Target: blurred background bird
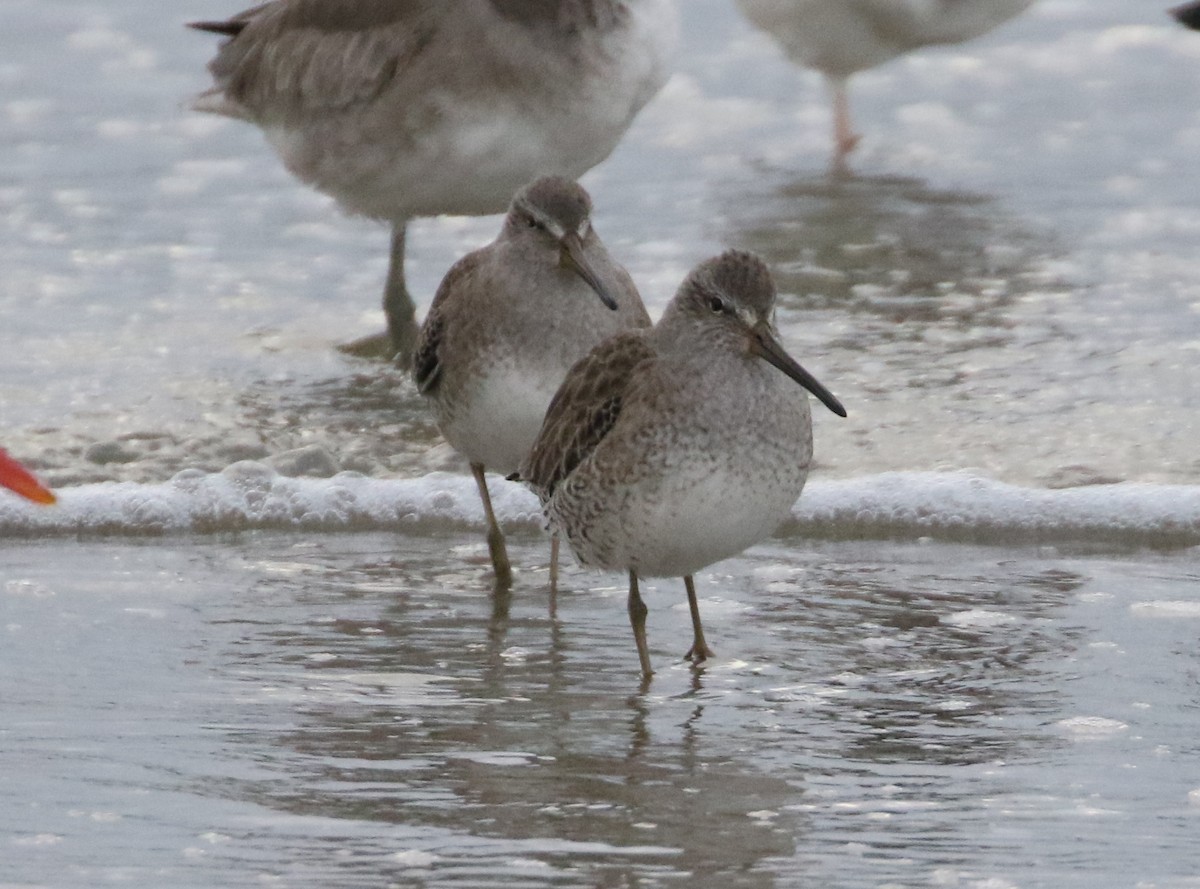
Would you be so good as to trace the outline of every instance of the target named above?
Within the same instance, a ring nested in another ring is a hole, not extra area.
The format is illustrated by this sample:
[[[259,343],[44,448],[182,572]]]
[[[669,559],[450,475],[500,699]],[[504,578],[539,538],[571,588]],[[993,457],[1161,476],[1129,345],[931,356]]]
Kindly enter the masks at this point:
[[[1168,12],[1178,21],[1185,26],[1194,30],[1200,30],[1200,0],[1195,0],[1195,2],[1186,3],[1169,9]]]
[[[848,158],[862,137],[853,128],[846,85],[853,74],[882,64],[898,56],[928,45],[959,43],[977,37],[1024,11],[1035,0],[736,0],[747,19],[774,39],[793,62],[820,72],[827,82],[832,102],[834,142],[832,169],[840,174],[848,171]]]
[[[194,108],[244,120],[259,126],[291,174],[332,197],[347,211],[392,223],[391,257],[383,301],[389,332],[346,347],[358,353],[410,356],[419,329],[404,272],[406,233],[411,219],[445,214],[483,215],[503,212],[516,189],[540,175],[557,174],[575,179],[610,155],[636,115],[664,84],[678,29],[672,0],[273,0],[222,21],[196,22],[191,27],[226,36],[209,68],[215,85],[195,99]]]

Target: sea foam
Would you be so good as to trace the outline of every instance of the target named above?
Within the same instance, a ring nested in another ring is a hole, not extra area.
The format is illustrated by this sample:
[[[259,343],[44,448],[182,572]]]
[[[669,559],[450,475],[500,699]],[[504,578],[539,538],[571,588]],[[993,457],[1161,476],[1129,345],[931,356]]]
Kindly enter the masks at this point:
[[[442,529],[483,527],[483,513],[472,478],[441,472],[410,479],[381,479],[345,472],[326,479],[284,477],[264,464],[245,460],[214,474],[188,469],[163,484],[103,483],[60,489],[57,506],[41,507],[0,495],[0,537],[75,535],[157,535],[281,529],[311,532],[391,530],[419,533]],[[1180,547],[1200,544],[1200,487],[1144,484],[1117,484],[1053,490],[1019,487],[965,473],[896,472],[842,480],[813,480],[780,530],[780,535],[830,539],[935,539],[964,542],[1013,544],[1088,541],[1108,544]],[[536,498],[522,486],[494,476],[489,481],[496,513],[507,528],[534,530],[544,524]]]

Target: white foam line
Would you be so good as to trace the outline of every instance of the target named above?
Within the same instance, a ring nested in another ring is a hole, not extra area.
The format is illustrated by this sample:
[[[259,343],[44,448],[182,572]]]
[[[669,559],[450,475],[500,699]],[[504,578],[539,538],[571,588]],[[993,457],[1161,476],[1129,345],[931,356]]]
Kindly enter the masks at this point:
[[[437,473],[414,479],[377,479],[346,472],[329,479],[287,478],[260,464],[244,461],[212,475],[189,470],[162,484],[106,483],[60,489],[58,506],[40,507],[0,494],[0,537],[88,534],[150,535],[268,529],[320,531],[411,530],[417,534],[444,527],[483,527],[482,511],[473,481],[467,476]],[[1122,484],[1059,490],[1023,488],[963,473],[909,473],[897,472],[846,480],[811,481],[781,533],[827,539],[932,538],[948,540],[1003,543],[1084,540],[1140,545],[1185,546],[1200,544],[1200,487],[1139,484]],[[524,486],[491,477],[492,496],[498,515],[508,528],[536,529],[543,523],[536,499]]]
[[[893,472],[863,478],[811,483],[793,511],[792,532],[819,537],[860,538],[928,536],[943,539],[1000,542],[1032,542],[1064,540],[1090,540],[1148,545],[1185,546],[1200,544],[1200,487],[1127,483],[1052,490],[1020,487],[964,473],[919,473]]]

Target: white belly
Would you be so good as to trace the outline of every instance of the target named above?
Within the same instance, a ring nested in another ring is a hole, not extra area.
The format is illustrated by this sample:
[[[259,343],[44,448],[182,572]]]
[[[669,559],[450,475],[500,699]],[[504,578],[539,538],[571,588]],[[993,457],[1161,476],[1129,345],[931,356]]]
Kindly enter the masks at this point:
[[[899,55],[925,45],[960,42],[981,35],[1024,10],[1034,0],[886,0],[882,2],[853,2],[849,0],[737,0],[745,17],[777,41],[792,60],[838,79],[883,63]]]
[[[492,471],[504,474],[515,472],[531,448],[540,428],[547,408],[560,380],[539,383],[540,375],[514,366],[499,366],[471,385],[471,390],[452,411],[442,410],[439,425],[446,440],[472,463],[480,463]]]
[[[551,524],[562,530],[582,563],[612,570],[632,568],[644,576],[684,576],[733,555],[770,536],[789,514],[804,485],[811,452],[801,447],[790,460],[755,469],[684,457],[674,470],[649,483],[644,478],[630,486],[617,485],[606,489],[572,490],[569,482],[549,504]],[[586,522],[574,521],[581,513],[589,516]],[[567,513],[560,518],[555,514],[560,507]]]
[[[636,114],[665,81],[674,27],[674,8],[661,0],[633,4],[629,27],[581,40],[578,46],[547,43],[546,35],[485,15],[485,27],[435,48],[439,53],[472,53],[479,60],[464,59],[460,77],[438,80],[436,71],[418,71],[411,77],[424,78],[425,88],[406,82],[366,103],[350,104],[337,114],[317,114],[286,124],[264,125],[268,140],[296,176],[334,197],[349,211],[391,221],[444,214],[474,215],[503,212],[517,189],[540,175],[555,174],[576,178],[609,156]],[[494,60],[516,65],[521,79],[508,82],[512,72]]]
[[[812,456],[811,420],[805,390],[764,362],[717,361],[710,364],[688,358],[681,365],[659,370],[671,395],[660,401],[647,395],[627,406],[608,436],[555,490],[547,505],[548,516],[583,564],[614,570],[630,568],[645,576],[689,575],[770,536],[788,515],[803,488]]]
[[[668,493],[644,505],[641,520],[633,516],[626,517],[638,530],[629,537],[626,562],[644,576],[680,576],[693,574],[708,565],[737,554],[746,548],[770,536],[787,516],[802,490],[805,474],[798,472],[780,484],[747,488],[725,472],[706,473],[704,479],[692,479],[690,488]]]

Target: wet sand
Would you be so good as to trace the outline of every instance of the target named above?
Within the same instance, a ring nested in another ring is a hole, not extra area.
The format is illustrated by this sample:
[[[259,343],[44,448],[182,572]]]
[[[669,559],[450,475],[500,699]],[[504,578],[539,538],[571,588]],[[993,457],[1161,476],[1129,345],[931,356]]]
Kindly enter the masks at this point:
[[[2,804],[8,881],[20,885],[658,886],[687,879],[702,885],[1188,885],[1200,862],[1193,839],[1198,795],[1194,738],[1197,601],[1175,599],[1200,579],[1195,555],[1095,555],[912,544],[769,545],[697,578],[716,659],[699,671],[678,660],[690,636],[685,600],[674,582],[650,587],[649,640],[659,673],[641,689],[619,579],[570,571],[555,620],[548,615],[544,570],[520,573],[510,602],[496,604],[481,578],[482,547],[386,534],[301,537],[263,533],[190,543],[42,543],[5,549],[3,695],[8,713]],[[525,534],[513,552],[522,565],[544,558],[541,542]]]

